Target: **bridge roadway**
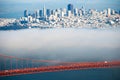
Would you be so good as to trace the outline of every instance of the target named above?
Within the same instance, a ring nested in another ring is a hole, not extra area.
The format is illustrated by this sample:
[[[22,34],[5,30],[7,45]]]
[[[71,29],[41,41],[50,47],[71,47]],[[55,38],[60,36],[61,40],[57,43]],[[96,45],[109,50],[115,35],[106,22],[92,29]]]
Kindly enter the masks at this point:
[[[109,61],[106,61],[102,62],[84,62],[72,63],[68,64],[64,65],[66,64],[60,65],[50,66],[40,67],[28,68],[18,69],[6,70],[0,71],[0,76],[12,76],[26,74],[32,74],[36,73],[51,72],[61,71],[72,70],[80,70],[85,69],[100,68],[107,68],[120,67],[120,61],[111,61],[107,62]]]

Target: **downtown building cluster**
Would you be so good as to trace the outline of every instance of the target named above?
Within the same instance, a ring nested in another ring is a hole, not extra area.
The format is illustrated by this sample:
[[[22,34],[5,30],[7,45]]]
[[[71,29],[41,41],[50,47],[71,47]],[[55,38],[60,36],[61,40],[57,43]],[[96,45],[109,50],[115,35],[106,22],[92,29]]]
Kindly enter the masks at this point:
[[[16,19],[12,20],[14,19],[8,20],[6,21],[5,19],[1,19],[0,18],[1,22],[0,26],[14,26],[20,28],[67,28],[71,27],[78,28],[105,28],[116,27],[120,27],[120,14],[116,11],[110,8],[106,9],[102,11],[98,11],[94,9],[91,9],[87,10],[83,7],[81,5],[81,8],[74,8],[73,4],[69,4],[68,3],[67,8],[62,8],[53,10],[47,9],[46,9],[45,5],[42,10],[37,10],[33,13],[29,13],[29,11],[27,10],[24,11],[24,17],[19,18],[21,19]]]
[[[27,12],[30,12],[27,10],[24,11],[24,17],[22,17],[22,20],[26,22],[36,22],[34,21],[39,22],[38,20],[48,21],[49,20],[53,20],[53,21],[58,19],[59,18],[69,17],[67,18],[76,17],[81,17],[89,15],[89,16],[92,15],[97,16],[95,14],[96,10],[89,9],[87,12],[84,7],[79,8],[81,9],[75,8],[74,9],[73,4],[68,4],[67,9],[65,8],[56,9],[54,10],[46,9],[44,5],[43,10],[37,10],[32,14]],[[107,16],[105,17],[108,17],[115,14],[115,11],[110,9],[109,7],[108,9],[103,11],[104,12],[99,12],[102,14]]]
[[[20,19],[22,24],[27,23],[30,25],[28,26],[41,26],[58,27],[99,27],[112,26],[116,26],[116,27],[120,25],[120,17],[119,13],[118,13],[114,10],[109,8],[105,10],[101,11],[98,11],[93,9],[85,10],[85,8],[83,7],[79,8],[81,9],[75,8],[74,8],[73,4],[69,4],[68,3],[67,8],[62,8],[53,10],[47,9],[46,9],[44,5],[43,10],[37,10],[32,14],[28,13],[28,10],[25,10],[24,13],[24,17],[23,17]]]
[[[83,9],[83,6],[82,8],[78,10],[77,8],[75,9],[74,9],[72,4],[68,4],[67,9],[65,8],[56,9],[54,10],[46,9],[44,5],[44,7],[43,10],[36,10],[35,13],[32,14],[28,13],[28,10],[25,10],[24,13],[24,19],[25,17],[28,22],[30,22],[28,21],[32,22],[32,20],[36,19],[48,21],[46,20],[56,20],[58,18],[68,17],[75,16],[81,16],[85,14],[84,12],[86,11]]]

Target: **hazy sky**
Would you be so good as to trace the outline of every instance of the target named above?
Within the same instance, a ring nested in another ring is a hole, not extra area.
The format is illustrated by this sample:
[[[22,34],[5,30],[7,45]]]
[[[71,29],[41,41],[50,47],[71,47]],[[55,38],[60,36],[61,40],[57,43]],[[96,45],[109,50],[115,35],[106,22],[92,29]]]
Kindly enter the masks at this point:
[[[38,4],[39,4],[43,3],[47,5],[48,4],[56,3],[61,5],[62,6],[61,4],[67,3],[68,5],[68,3],[79,4],[84,4],[82,3],[91,4],[95,4],[93,5],[100,4],[113,5],[117,5],[115,6],[119,5],[120,5],[120,0],[75,0],[77,1],[73,0],[0,0],[1,4],[4,3],[2,4],[14,3],[18,4],[22,3],[26,4],[24,3]],[[54,4],[54,6],[55,6],[55,5]],[[120,6],[118,6],[118,7],[119,7]]]
[[[86,1],[92,3],[99,3],[100,2],[109,3],[113,2],[111,3],[118,3],[120,0],[75,0],[77,1],[73,0],[18,0],[20,1],[16,0],[1,0],[1,1],[5,2],[3,1],[10,2],[74,2],[72,3],[78,2],[82,2]]]
[[[120,35],[119,37],[120,31],[104,30],[97,30],[71,29],[52,29],[48,30],[32,29],[28,29],[28,30],[10,31],[0,31],[0,53],[6,54],[8,55],[27,56],[31,56],[37,58],[46,59],[50,59],[57,60],[55,59],[62,60],[77,60],[75,59],[84,60],[107,60],[114,59],[116,60],[120,58]]]

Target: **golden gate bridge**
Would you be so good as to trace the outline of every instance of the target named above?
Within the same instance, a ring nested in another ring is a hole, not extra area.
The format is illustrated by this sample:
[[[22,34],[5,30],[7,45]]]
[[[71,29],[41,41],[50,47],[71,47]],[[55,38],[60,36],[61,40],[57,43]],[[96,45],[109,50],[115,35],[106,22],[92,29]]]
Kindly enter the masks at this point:
[[[38,73],[51,72],[61,71],[72,70],[81,70],[85,69],[100,68],[113,68],[120,67],[120,60],[114,61],[108,61],[92,62],[65,62],[54,60],[39,60],[27,58],[20,58],[13,56],[8,56],[1,54],[0,55],[0,75],[1,77],[8,76],[13,76],[17,75],[30,74]]]

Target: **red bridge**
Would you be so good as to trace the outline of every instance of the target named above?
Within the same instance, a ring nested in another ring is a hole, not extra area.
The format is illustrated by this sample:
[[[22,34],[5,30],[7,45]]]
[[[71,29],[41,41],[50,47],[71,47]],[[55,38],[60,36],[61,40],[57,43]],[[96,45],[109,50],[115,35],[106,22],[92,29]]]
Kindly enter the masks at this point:
[[[37,73],[50,72],[60,71],[71,70],[79,70],[84,69],[99,68],[107,68],[116,67],[120,67],[120,60],[116,61],[111,61],[95,62],[63,62],[51,60],[38,60],[26,58],[20,58],[13,56],[8,56],[0,54],[0,76],[12,76],[16,75],[29,74]]]

